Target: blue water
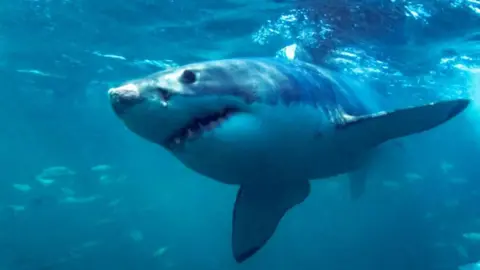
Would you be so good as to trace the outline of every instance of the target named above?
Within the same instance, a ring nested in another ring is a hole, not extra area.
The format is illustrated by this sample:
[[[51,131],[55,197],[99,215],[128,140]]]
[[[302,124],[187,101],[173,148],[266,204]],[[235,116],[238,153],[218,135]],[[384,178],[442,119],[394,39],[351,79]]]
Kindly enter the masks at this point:
[[[480,16],[480,2],[473,0],[404,1],[356,0],[349,1],[191,0],[102,0],[3,0],[0,6],[0,77],[2,81],[0,104],[0,162],[2,170],[0,186],[0,270],[116,269],[246,269],[411,270],[476,269],[474,263],[480,260],[480,176]],[[203,60],[250,56],[272,56],[291,43],[304,47],[314,62],[353,76],[360,82],[373,88],[397,106],[417,104],[441,98],[470,97],[475,103],[463,116],[431,132],[414,137],[394,155],[402,169],[387,178],[379,177],[369,182],[365,197],[354,203],[349,198],[345,181],[315,183],[311,196],[283,220],[273,238],[263,250],[242,265],[235,264],[230,251],[231,215],[236,189],[201,177],[187,169],[164,150],[143,140],[125,129],[110,108],[106,93],[108,88],[137,77],[172,66]]]

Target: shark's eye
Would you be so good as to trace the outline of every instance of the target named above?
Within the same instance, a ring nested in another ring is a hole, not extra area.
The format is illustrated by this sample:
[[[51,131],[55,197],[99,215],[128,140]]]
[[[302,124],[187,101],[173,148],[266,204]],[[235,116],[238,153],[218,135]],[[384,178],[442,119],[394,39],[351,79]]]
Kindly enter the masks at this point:
[[[193,71],[189,70],[184,70],[180,78],[181,82],[188,84],[191,84],[196,82],[196,75]]]

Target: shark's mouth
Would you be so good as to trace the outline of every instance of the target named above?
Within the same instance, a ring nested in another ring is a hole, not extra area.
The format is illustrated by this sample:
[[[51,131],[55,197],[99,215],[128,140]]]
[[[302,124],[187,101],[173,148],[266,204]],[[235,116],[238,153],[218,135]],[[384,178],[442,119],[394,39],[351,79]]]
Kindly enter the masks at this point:
[[[165,143],[168,147],[173,148],[176,146],[184,144],[185,142],[194,140],[199,138],[205,133],[213,130],[219,127],[235,113],[239,112],[239,110],[234,108],[226,108],[222,110],[205,115],[201,117],[196,117],[192,119],[181,128],[175,131],[166,139]]]

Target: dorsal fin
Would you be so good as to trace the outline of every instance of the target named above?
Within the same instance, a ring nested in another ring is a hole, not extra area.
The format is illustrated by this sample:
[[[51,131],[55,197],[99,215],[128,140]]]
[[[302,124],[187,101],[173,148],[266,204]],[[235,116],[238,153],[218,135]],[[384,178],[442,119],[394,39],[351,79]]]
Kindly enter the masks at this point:
[[[306,62],[311,63],[313,62],[313,58],[310,54],[306,49],[299,45],[294,43],[294,44],[289,45],[284,47],[278,51],[277,50],[276,57],[288,60],[298,60]]]

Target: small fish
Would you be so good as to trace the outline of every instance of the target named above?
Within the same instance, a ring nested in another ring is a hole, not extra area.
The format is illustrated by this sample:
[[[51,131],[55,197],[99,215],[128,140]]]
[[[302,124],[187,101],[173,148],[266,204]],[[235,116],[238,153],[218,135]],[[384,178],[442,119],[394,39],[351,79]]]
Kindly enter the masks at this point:
[[[14,189],[24,192],[28,192],[33,188],[30,185],[26,184],[14,184],[12,185]]]
[[[74,175],[77,173],[67,167],[63,166],[52,166],[54,167],[49,167],[44,169],[38,176],[38,177],[45,178],[54,178],[64,176],[69,176]]]
[[[43,177],[37,176],[35,177],[36,181],[37,181],[44,186],[48,186],[52,185],[55,181],[54,179],[45,178]]]
[[[464,233],[462,236],[466,239],[473,241],[480,241],[480,233],[470,232],[472,233]]]
[[[129,235],[134,241],[139,242],[137,241],[142,241],[144,238],[142,231],[138,230],[134,230],[130,231]]]
[[[443,161],[440,166],[442,171],[444,172],[442,173],[447,173],[451,171],[454,167],[453,164],[450,163],[446,161]]]
[[[15,212],[22,212],[26,210],[26,207],[22,205],[9,205],[8,208],[9,208]]]
[[[100,184],[105,185],[111,184],[113,181],[111,176],[109,175],[101,175],[99,179]]]
[[[423,180],[423,177],[420,175],[416,173],[407,173],[406,175],[405,173],[405,178],[410,182],[416,182],[420,180]]]
[[[161,247],[159,248],[154,252],[153,256],[155,257],[159,257],[165,254],[165,253],[168,249],[168,247]]]
[[[99,199],[101,197],[97,196],[81,197],[77,197],[69,196],[65,198],[60,202],[74,204],[79,204],[90,203],[95,201]]]
[[[91,171],[102,172],[108,171],[112,169],[113,168],[109,165],[105,164],[102,164],[94,166],[91,168]]]

